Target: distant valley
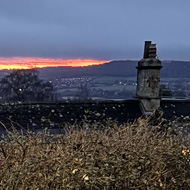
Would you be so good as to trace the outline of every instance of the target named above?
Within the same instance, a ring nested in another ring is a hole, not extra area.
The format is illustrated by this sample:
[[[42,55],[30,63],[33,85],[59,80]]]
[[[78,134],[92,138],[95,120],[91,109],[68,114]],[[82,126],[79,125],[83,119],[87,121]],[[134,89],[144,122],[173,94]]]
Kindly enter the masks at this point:
[[[57,101],[68,100],[77,100],[75,99],[83,100],[87,98],[94,99],[129,99],[133,98],[136,94],[137,70],[136,68],[138,61],[130,60],[119,60],[113,61],[100,65],[84,67],[50,67],[37,69],[39,72],[39,78],[50,82],[53,84],[55,91]],[[184,98],[190,98],[190,62],[182,61],[162,61],[161,80],[161,84],[167,93],[167,94],[171,94],[175,97]],[[0,79],[6,75],[12,71],[9,70],[0,70]]]
[[[40,74],[40,78],[47,80],[52,80],[53,84],[57,87],[59,99],[63,100],[69,97],[83,96],[85,97],[87,95],[80,95],[88,91],[91,97],[95,99],[129,99],[133,98],[136,94],[137,71],[136,67],[139,61],[127,60],[118,60],[114,61],[100,65],[85,67],[63,67],[45,68],[39,69]],[[161,80],[161,84],[166,90],[167,94],[171,94],[175,97],[184,98],[190,98],[190,62],[182,61],[162,61]],[[81,93],[81,85],[86,86]]]

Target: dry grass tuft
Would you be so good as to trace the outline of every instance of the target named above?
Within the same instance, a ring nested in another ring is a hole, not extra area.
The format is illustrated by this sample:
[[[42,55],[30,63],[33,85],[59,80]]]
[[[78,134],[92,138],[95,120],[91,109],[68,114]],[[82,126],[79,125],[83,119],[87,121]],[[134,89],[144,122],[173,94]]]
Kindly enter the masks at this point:
[[[147,118],[141,118],[133,123],[120,127],[115,126],[104,131],[98,130],[83,130],[71,129],[67,131],[65,135],[57,135],[53,136],[46,133],[42,135],[29,132],[25,135],[19,134],[17,131],[9,132],[7,136],[2,137],[0,145],[0,189],[32,190],[63,189],[120,189],[166,189],[175,190],[183,189],[185,190],[190,189],[190,162],[189,139],[185,140],[185,147],[184,144],[184,138],[178,135],[165,131],[160,130],[161,125],[153,127]]]

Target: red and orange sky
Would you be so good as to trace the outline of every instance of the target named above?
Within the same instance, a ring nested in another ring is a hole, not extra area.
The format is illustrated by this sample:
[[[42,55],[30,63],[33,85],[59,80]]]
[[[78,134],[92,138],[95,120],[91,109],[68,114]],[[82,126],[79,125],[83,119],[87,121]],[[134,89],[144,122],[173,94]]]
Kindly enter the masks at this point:
[[[144,41],[151,41],[157,44],[159,58],[162,60],[190,60],[190,37],[189,39],[190,27],[189,21],[190,15],[190,0],[175,1],[173,0],[161,0],[157,1],[149,0],[125,0],[121,1],[111,0],[94,1],[86,0],[4,0],[0,0],[0,24],[1,28],[0,39],[0,57],[46,57],[57,58],[62,57],[70,59],[81,58],[90,58],[100,60],[140,60],[143,55],[143,49]]]
[[[5,57],[0,57],[0,70],[7,69],[26,69],[37,68],[50,67],[69,66],[75,67],[82,66],[87,66],[104,64],[105,63],[110,61],[103,60],[85,59],[60,59],[46,58],[42,58],[24,57],[13,57],[9,58]]]

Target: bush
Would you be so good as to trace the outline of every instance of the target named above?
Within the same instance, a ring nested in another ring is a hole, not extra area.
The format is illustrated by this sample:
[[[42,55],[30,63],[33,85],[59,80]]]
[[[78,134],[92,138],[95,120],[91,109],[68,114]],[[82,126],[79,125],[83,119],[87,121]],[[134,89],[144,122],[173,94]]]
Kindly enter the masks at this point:
[[[186,189],[190,189],[190,168],[189,139],[182,138],[181,135],[160,130],[161,125],[153,127],[146,118],[141,118],[133,123],[118,127],[114,124],[111,128],[104,130],[84,130],[70,129],[63,135],[51,135],[45,132],[42,134],[34,134],[30,132],[24,135],[20,134],[16,131],[10,132],[5,136],[3,136],[0,145],[0,189],[36,189],[40,190],[49,189],[115,189],[168,189],[173,190]]]

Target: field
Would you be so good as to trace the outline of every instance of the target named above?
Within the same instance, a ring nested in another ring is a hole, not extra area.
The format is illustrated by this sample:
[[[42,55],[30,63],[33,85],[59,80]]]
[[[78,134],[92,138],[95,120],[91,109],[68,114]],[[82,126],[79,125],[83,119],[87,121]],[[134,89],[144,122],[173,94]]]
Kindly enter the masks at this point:
[[[87,86],[86,91],[88,91],[91,98],[94,99],[130,99],[135,95],[136,87],[136,78],[134,77],[123,77],[106,76],[102,77],[92,77],[72,78],[68,78],[63,82],[68,83],[70,84],[65,87],[60,87],[58,91],[59,97],[61,97],[61,100],[65,100],[69,98],[71,99],[75,97],[79,94],[81,89],[81,85],[85,85]],[[61,86],[61,84],[58,85]]]
[[[47,130],[40,133],[35,134],[29,131],[24,135],[19,133],[15,130],[2,137],[0,144],[0,189],[36,189],[40,190],[47,189],[125,189],[164,189],[177,190],[182,189],[186,190],[190,188],[190,140],[188,136],[182,136],[179,130],[179,126],[173,129],[171,124],[161,118],[155,120],[155,115],[138,119],[135,122],[120,126],[113,122],[108,121],[103,127],[101,123],[90,124],[87,122],[80,126],[76,125],[68,126],[65,134],[53,135],[49,134]],[[99,130],[94,130],[98,127]]]
[[[136,77],[124,77],[110,76],[96,77],[92,77],[88,76],[90,77],[72,78],[67,78],[67,80],[72,85],[60,87],[58,91],[58,97],[62,100],[73,99],[78,95],[80,94],[81,90],[81,84],[86,85],[87,88],[85,90],[89,92],[89,94],[90,98],[95,99],[116,99],[114,100],[123,99],[132,99],[136,94],[136,85],[137,81]],[[166,90],[171,91],[172,94],[174,98],[180,98],[178,97],[189,98],[190,96],[190,82],[189,78],[162,78],[160,84],[163,85]]]

